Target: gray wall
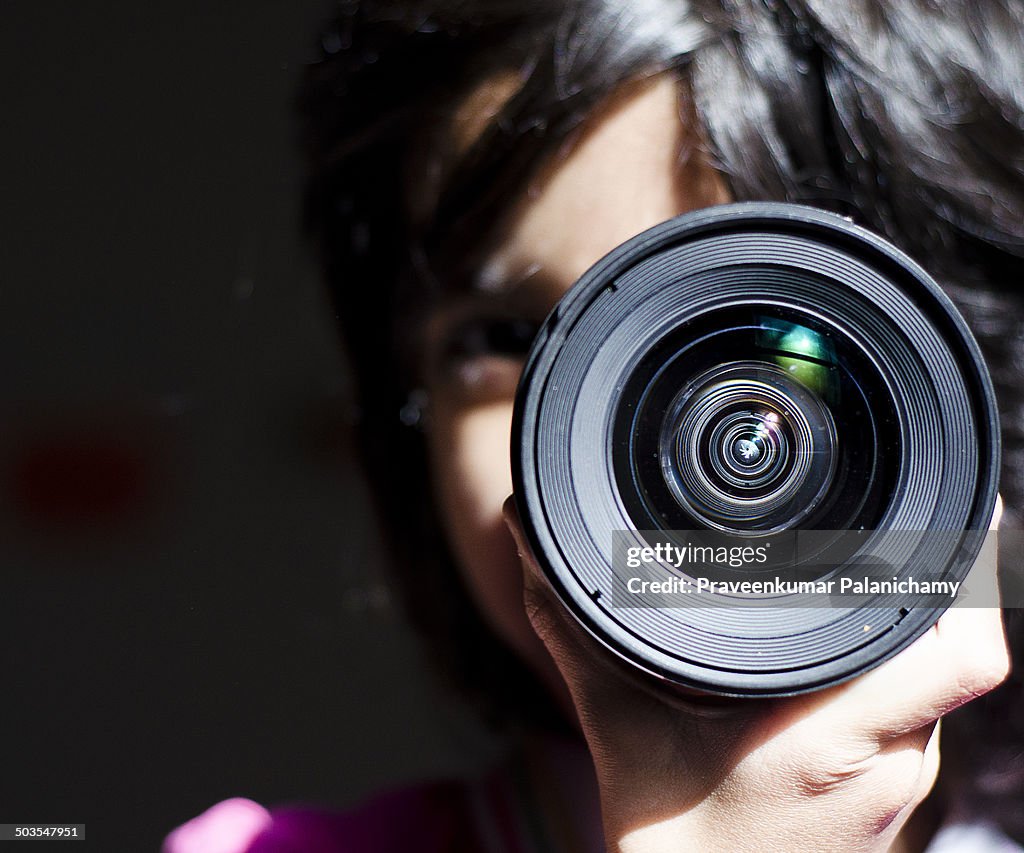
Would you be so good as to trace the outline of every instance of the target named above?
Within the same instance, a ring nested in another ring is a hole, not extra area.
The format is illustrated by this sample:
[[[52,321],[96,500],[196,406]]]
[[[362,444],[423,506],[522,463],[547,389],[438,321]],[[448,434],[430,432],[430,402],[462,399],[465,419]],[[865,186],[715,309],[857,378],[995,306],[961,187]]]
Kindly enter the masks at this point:
[[[289,115],[291,93],[324,7],[320,2],[273,2],[48,4],[30,0],[4,2],[0,41],[0,627],[3,683],[0,749],[0,820],[85,822],[92,850],[153,850],[169,828],[226,796],[345,805],[378,786],[459,769],[478,760],[485,745],[462,711],[440,697],[397,615],[382,602],[378,544],[349,447],[345,372],[327,306],[297,223],[299,172]]]

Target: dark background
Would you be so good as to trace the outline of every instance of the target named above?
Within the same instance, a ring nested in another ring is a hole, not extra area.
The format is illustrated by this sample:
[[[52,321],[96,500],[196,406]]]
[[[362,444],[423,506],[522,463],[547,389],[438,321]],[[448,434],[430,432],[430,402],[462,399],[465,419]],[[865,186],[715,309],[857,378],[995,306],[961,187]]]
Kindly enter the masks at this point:
[[[73,850],[154,851],[169,829],[227,796],[248,796],[266,804],[313,802],[343,807],[383,784],[454,771],[477,761],[492,746],[434,686],[382,583],[378,541],[348,442],[351,419],[343,361],[298,216],[301,169],[291,117],[291,94],[328,6],[321,2],[261,2],[50,4],[33,0],[6,0],[0,26],[0,376],[0,666],[0,822],[81,822],[89,840]]]

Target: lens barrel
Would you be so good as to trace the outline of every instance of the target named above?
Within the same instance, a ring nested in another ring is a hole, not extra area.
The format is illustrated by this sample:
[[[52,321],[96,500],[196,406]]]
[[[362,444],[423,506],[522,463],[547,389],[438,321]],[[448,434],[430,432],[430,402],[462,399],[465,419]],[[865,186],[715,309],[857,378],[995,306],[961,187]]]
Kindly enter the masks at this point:
[[[804,578],[834,579],[860,565],[895,578],[961,581],[978,555],[996,498],[1000,431],[992,387],[982,356],[962,317],[928,274],[886,240],[833,214],[791,204],[751,203],[709,208],[658,225],[615,249],[586,273],[556,306],[534,343],[519,387],[513,426],[512,461],[517,506],[533,552],[563,604],[593,636],[622,660],[670,684],[730,696],[780,696],[817,689],[849,679],[891,657],[927,630],[946,606],[930,595],[870,596],[810,607],[800,594],[683,596],[631,600],[624,590],[640,583],[622,573],[623,548],[665,545],[692,556],[695,543],[734,544],[734,552],[779,553],[794,534],[813,544],[767,564],[729,565],[718,572],[723,578],[759,577],[782,566]],[[689,563],[665,560],[644,567],[644,578],[682,590],[695,579]]]

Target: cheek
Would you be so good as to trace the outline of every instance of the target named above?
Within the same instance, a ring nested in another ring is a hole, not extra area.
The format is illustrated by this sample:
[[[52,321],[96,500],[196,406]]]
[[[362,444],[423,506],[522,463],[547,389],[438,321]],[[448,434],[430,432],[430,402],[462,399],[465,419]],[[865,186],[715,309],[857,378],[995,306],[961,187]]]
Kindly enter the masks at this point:
[[[445,509],[454,504],[458,506],[459,514],[457,528],[463,530],[468,526],[490,526],[501,521],[501,505],[512,489],[509,446],[512,411],[512,402],[502,400],[463,408],[452,412],[438,431],[435,446],[435,470],[439,475]]]
[[[528,622],[522,603],[522,572],[516,549],[502,516],[502,504],[512,490],[509,456],[509,436],[512,412],[512,402],[503,400],[436,414],[431,430],[431,445],[438,496],[448,536],[471,594],[487,622],[503,640],[535,667],[547,656]]]

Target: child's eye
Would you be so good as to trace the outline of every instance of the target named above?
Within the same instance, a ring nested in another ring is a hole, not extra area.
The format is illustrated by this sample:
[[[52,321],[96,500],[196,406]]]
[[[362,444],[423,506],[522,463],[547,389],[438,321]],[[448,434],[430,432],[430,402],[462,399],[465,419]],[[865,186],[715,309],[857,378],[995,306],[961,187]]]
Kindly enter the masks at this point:
[[[428,372],[440,387],[464,401],[480,402],[508,398],[515,392],[525,357],[540,325],[521,318],[486,316],[476,316],[454,323],[449,330],[441,335],[434,368]]]
[[[456,325],[446,337],[442,352],[442,360],[447,364],[486,355],[519,358],[525,356],[539,328],[537,324],[521,318],[504,318],[486,317],[469,319]]]

